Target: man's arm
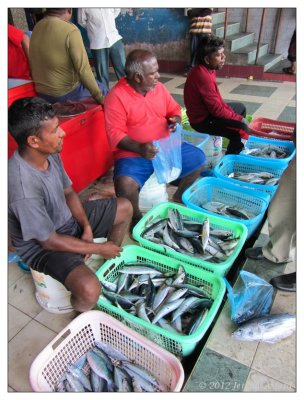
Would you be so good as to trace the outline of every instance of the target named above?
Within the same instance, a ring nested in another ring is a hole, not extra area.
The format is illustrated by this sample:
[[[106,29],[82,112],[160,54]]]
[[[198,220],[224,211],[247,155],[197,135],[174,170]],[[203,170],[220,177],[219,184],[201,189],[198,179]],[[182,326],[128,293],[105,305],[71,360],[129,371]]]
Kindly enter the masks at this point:
[[[69,53],[73,63],[75,69],[79,75],[81,83],[87,88],[97,103],[103,104],[104,98],[97,84],[91,68],[79,29],[75,29],[69,36],[69,44],[68,42]]]
[[[87,242],[83,240],[68,235],[60,234],[53,232],[46,241],[39,241],[40,245],[45,249],[51,251],[55,251],[68,252],[75,253],[83,255],[92,254],[98,254],[102,255],[106,259],[113,258],[119,256],[122,249],[118,246],[112,242],[101,243]]]
[[[30,41],[29,37],[25,34],[24,33],[21,43],[21,45],[26,56],[29,62],[29,51]]]
[[[84,255],[93,254],[100,254],[106,259],[115,257],[120,255],[121,248],[112,242],[100,243],[93,243],[93,233],[89,222],[79,198],[71,186],[64,190],[64,192],[67,204],[73,216],[82,227],[84,229],[80,239],[75,237],[54,232],[50,235],[48,239],[44,241],[39,241],[42,247],[48,250],[54,251],[73,252]]]
[[[127,136],[126,136],[118,143],[117,147],[121,149],[133,152],[139,154],[144,158],[151,160],[155,157],[158,151],[158,150],[153,144],[149,142],[145,143],[140,143],[135,141]]]

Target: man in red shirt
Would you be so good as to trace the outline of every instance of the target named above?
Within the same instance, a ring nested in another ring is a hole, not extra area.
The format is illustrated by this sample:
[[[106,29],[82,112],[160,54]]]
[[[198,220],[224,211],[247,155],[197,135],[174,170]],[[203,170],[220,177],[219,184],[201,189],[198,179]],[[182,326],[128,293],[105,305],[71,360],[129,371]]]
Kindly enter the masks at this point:
[[[216,71],[222,68],[225,62],[224,45],[223,40],[215,36],[211,35],[202,38],[197,49],[197,65],[189,72],[184,89],[184,101],[190,124],[196,131],[216,136],[222,136],[229,139],[229,143],[226,154],[239,154],[242,150],[244,146],[241,139],[247,139],[250,131],[247,125],[246,114],[246,107],[241,103],[225,103],[218,89],[216,81]]]
[[[30,40],[28,36],[21,30],[9,24],[8,27],[8,78],[22,79],[31,80],[31,75],[28,61],[29,47]]]
[[[157,152],[157,148],[151,142],[169,136],[170,132],[175,130],[176,124],[181,122],[181,112],[179,104],[175,101],[164,85],[159,82],[158,64],[156,58],[151,52],[144,50],[133,50],[127,57],[125,69],[126,78],[121,78],[117,84],[113,87],[105,98],[105,123],[109,142],[115,157],[114,180],[115,189],[117,197],[125,197],[131,201],[133,208],[133,219],[131,229],[142,216],[138,204],[139,191],[154,171],[152,161]],[[197,178],[205,162],[205,155],[199,148],[186,143],[182,143],[182,168],[179,185],[173,200],[180,202],[182,194]]]

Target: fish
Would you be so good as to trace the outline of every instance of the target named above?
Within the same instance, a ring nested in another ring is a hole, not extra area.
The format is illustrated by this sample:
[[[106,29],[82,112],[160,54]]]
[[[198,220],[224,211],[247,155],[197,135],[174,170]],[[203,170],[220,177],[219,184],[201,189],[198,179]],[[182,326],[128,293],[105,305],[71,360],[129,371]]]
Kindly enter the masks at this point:
[[[238,329],[233,332],[233,337],[239,340],[248,341],[258,341],[270,343],[274,343],[279,341],[291,335],[295,331],[296,327],[296,319],[295,314],[286,313],[284,314],[273,314],[258,318],[250,320],[239,325]]]
[[[286,148],[286,152],[279,147],[271,144],[268,144],[267,146],[252,148],[245,147],[241,154],[251,155],[252,156],[266,158],[277,158],[281,159],[286,158],[290,155],[290,153]]]
[[[187,328],[186,321],[187,317],[187,313],[192,315],[199,305],[206,307],[212,306],[213,300],[209,294],[209,289],[203,284],[200,286],[195,286],[187,282],[187,273],[182,263],[177,269],[173,270],[158,271],[162,274],[157,277],[151,278],[152,274],[134,275],[129,275],[133,280],[137,282],[135,286],[130,281],[130,288],[133,292],[123,290],[119,293],[108,292],[102,285],[102,292],[106,291],[105,296],[113,303],[111,304],[124,312],[133,315],[148,323],[157,324],[163,328],[171,332],[175,330],[184,335]],[[174,312],[184,301],[187,305],[177,314],[172,318]],[[120,281],[119,277],[120,271],[119,270],[115,280]],[[157,286],[153,283],[159,282]],[[120,267],[123,270],[125,266]],[[116,289],[119,290],[119,284]],[[139,281],[142,281],[139,286]],[[162,322],[158,323],[159,319]],[[134,263],[127,263],[131,265]]]
[[[84,388],[90,391],[92,391],[92,388],[90,382],[88,378],[85,374],[82,369],[79,369],[72,364],[70,363],[68,364],[67,365],[67,371],[77,379],[82,384]]]
[[[107,365],[103,358],[102,358],[96,353],[92,350],[92,349],[88,351],[87,356],[87,360],[91,369],[99,376],[107,381],[108,387],[113,385],[113,377],[111,373],[107,367]]]
[[[70,387],[69,391],[78,392],[85,392],[85,389],[81,382],[75,376],[68,372],[66,372],[65,375],[67,381]]]
[[[205,218],[205,219],[202,226],[202,234],[201,239],[203,251],[205,252],[207,244],[208,244],[209,235],[210,231],[210,225],[209,218]]]
[[[157,312],[152,320],[153,325],[154,324],[161,318],[170,313],[176,309],[183,303],[185,299],[183,298],[179,298],[179,299],[161,306],[162,307],[159,307]]]
[[[167,223],[167,219],[161,219],[159,220],[158,220],[147,227],[146,228],[143,233],[143,235],[150,234],[148,235],[154,234],[160,231],[164,228]]]

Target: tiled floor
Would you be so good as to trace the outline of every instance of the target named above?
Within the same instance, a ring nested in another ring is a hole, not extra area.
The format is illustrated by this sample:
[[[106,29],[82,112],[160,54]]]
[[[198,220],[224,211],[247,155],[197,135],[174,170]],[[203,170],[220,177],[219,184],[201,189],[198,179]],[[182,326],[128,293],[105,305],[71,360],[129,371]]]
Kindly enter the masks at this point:
[[[274,345],[238,342],[231,338],[232,327],[229,304],[226,304],[215,325],[203,351],[185,384],[184,391],[189,392],[197,391],[226,392],[242,391],[249,392],[294,392],[296,387],[295,348],[295,335],[288,338]],[[31,392],[31,388],[28,377],[30,365],[38,354],[75,316],[74,312],[63,314],[52,314],[42,309],[35,299],[33,281],[30,274],[20,269],[16,263],[9,263],[8,269],[8,392]],[[283,82],[249,81],[238,78],[231,79],[219,78],[220,90],[225,101],[241,101],[246,104],[248,113],[256,117],[265,117],[295,122],[295,109],[296,105],[295,94],[296,88],[295,83]],[[186,77],[167,74],[162,74],[161,80],[182,106],[183,104],[183,85]],[[277,292],[273,306],[272,312],[294,312],[296,298],[294,293]],[[248,261],[244,267],[268,280],[270,276],[283,272],[285,266],[273,269],[268,264],[258,268]],[[113,192],[113,185],[106,179],[101,179],[79,194],[82,199],[100,187]],[[286,271],[293,271],[295,266],[288,263]],[[260,235],[259,241],[265,241],[267,233]],[[126,237],[124,244],[134,243],[130,238]],[[169,199],[174,191],[174,187],[169,187]],[[96,261],[90,261],[91,268],[96,267]],[[112,87],[116,76],[111,73]]]

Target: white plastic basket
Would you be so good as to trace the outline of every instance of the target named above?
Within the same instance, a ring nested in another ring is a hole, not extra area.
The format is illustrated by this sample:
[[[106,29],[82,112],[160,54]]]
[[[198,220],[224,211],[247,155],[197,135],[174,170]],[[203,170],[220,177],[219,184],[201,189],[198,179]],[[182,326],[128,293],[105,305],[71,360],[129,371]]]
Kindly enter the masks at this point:
[[[31,386],[35,392],[51,392],[55,390],[55,386],[59,381],[66,369],[67,363],[73,363],[94,346],[95,341],[102,341],[109,344],[139,365],[145,368],[153,375],[157,378],[160,383],[162,391],[180,392],[184,379],[184,373],[183,368],[179,360],[173,355],[139,334],[127,327],[117,320],[101,311],[94,310],[83,313],[76,318],[61,331],[53,340],[36,358],[31,365],[29,377]]]

